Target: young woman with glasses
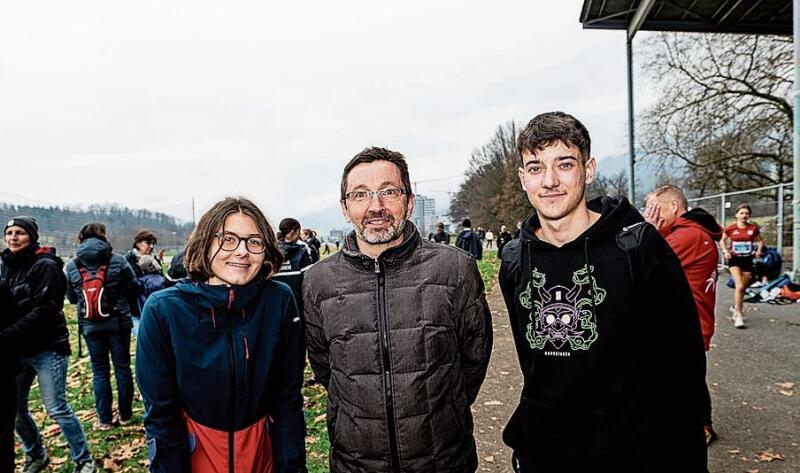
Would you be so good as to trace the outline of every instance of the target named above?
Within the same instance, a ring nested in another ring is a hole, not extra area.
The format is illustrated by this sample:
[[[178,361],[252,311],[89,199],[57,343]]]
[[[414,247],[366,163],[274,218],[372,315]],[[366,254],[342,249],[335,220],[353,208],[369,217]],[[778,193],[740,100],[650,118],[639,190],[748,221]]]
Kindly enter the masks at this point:
[[[225,198],[202,216],[186,247],[185,263],[189,278],[153,295],[143,313],[137,348],[136,373],[145,406],[145,423],[151,472],[305,472],[303,401],[301,391],[304,362],[304,346],[302,326],[290,289],[270,278],[281,266],[282,258],[273,229],[261,211],[249,200],[242,198]]]

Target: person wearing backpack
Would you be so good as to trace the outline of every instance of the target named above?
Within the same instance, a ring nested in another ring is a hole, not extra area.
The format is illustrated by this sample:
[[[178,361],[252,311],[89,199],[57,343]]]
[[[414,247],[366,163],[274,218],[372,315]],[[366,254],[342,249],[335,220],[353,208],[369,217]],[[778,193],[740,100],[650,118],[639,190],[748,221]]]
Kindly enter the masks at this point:
[[[460,248],[466,251],[476,260],[482,260],[482,255],[483,247],[481,238],[478,233],[472,230],[471,225],[471,221],[469,218],[465,218],[462,223],[463,230],[458,234],[455,245]]]
[[[518,473],[580,473],[612,471],[630,473],[707,473],[707,454],[702,421],[705,375],[705,359],[698,312],[680,262],[656,229],[623,197],[600,197],[586,202],[586,187],[595,177],[597,162],[591,157],[589,132],[577,119],[560,111],[535,116],[518,136],[519,180],[535,212],[523,222],[520,240],[513,240],[504,247],[499,279],[524,380],[520,400],[503,433],[503,441],[513,449],[513,470]]]
[[[113,364],[118,396],[119,422],[124,425],[131,421],[134,390],[131,368],[130,344],[132,325],[132,315],[139,316],[138,298],[139,288],[134,271],[123,256],[113,253],[107,238],[106,226],[101,223],[88,223],[78,233],[79,244],[76,257],[67,264],[67,299],[76,306],[80,333],[86,342],[92,366],[95,403],[97,418],[96,426],[101,430],[108,430],[114,423],[112,412],[112,389],[110,381],[109,354]]]
[[[63,306],[67,284],[62,261],[55,253],[55,248],[40,245],[38,224],[32,216],[13,217],[5,224],[4,236],[7,247],[0,255],[3,263],[0,273],[0,283],[9,288],[20,312],[19,318],[14,324],[11,339],[25,338],[25,345],[19,348],[21,371],[16,378],[17,394],[16,433],[20,437],[26,455],[23,473],[37,473],[44,470],[50,462],[41,434],[28,409],[29,394],[35,378],[39,380],[39,389],[46,412],[58,425],[68,445],[76,473],[97,472],[81,423],[67,401],[66,392],[68,359],[71,351]],[[25,336],[32,333],[36,336]]]

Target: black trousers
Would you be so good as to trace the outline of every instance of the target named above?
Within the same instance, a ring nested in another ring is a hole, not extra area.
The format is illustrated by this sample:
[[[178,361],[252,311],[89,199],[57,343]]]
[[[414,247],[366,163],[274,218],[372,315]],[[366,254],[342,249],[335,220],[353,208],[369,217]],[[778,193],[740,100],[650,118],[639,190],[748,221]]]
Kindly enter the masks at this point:
[[[1,397],[8,401],[0,402],[0,473],[13,473],[15,470],[14,459],[15,461],[14,448],[15,443],[14,430],[14,425],[17,405],[16,400],[16,363],[9,363],[6,359],[2,364],[9,364],[12,366],[0,366],[0,386],[5,391]]]

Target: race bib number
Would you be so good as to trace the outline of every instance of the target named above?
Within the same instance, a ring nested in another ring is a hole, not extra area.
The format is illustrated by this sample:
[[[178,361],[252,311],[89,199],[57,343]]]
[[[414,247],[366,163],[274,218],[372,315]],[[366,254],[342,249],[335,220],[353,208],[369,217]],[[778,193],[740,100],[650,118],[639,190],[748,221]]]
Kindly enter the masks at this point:
[[[732,252],[737,255],[750,255],[753,251],[753,246],[752,242],[733,242],[732,248]]]

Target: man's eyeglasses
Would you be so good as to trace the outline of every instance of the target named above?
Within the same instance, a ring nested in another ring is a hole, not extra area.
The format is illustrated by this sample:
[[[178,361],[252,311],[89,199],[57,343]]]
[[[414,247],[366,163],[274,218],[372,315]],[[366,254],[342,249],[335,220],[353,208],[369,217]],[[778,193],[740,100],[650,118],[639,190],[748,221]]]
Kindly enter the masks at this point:
[[[344,195],[345,200],[349,200],[350,202],[363,203],[371,200],[373,195],[378,197],[381,201],[388,202],[398,201],[403,195],[409,193],[405,190],[394,187],[391,187],[373,191],[359,190],[350,192]]]
[[[255,236],[241,237],[233,233],[217,233],[216,236],[219,241],[219,247],[224,251],[231,252],[236,250],[242,241],[244,241],[247,251],[253,254],[260,254],[265,252],[266,246],[264,239],[260,237]]]

